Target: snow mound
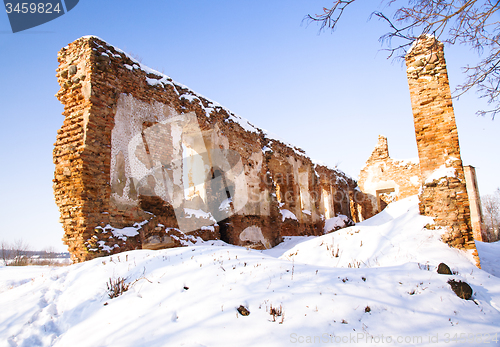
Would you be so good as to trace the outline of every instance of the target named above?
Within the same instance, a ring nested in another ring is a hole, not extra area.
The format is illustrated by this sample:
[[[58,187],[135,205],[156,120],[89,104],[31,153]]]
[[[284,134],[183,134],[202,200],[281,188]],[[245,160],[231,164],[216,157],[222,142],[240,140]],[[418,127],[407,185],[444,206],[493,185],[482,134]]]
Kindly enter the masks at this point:
[[[98,346],[143,347],[166,346],[225,346],[358,345],[438,346],[471,335],[498,345],[494,338],[500,330],[500,279],[474,266],[467,254],[449,248],[439,240],[439,235],[424,228],[430,219],[418,215],[416,199],[412,198],[392,204],[375,219],[320,237],[286,237],[283,243],[272,249],[260,251],[229,245],[220,241],[204,242],[188,247],[160,250],[138,250],[100,258],[62,268],[32,267],[0,267],[0,346]],[[462,300],[452,293],[448,279],[467,281],[473,289],[473,300]],[[110,299],[109,282],[123,282],[129,289]],[[456,274],[449,276],[437,274],[436,268],[439,262],[446,262]],[[491,257],[498,257],[490,245],[479,245]],[[243,305],[251,314],[243,317],[236,309]],[[271,311],[283,313],[273,317]]]
[[[423,227],[434,222],[432,218],[419,215],[417,195],[391,204],[379,214],[370,219],[351,227],[342,229],[297,245],[282,256],[283,259],[314,265],[334,267],[375,267],[400,265],[410,262],[437,265],[445,260],[457,267],[467,268],[474,264],[472,254],[450,248],[440,240],[442,231],[436,230],[429,230]]]
[[[476,240],[476,247],[480,256],[481,262],[481,268],[485,271],[495,276],[500,278],[500,241],[489,243],[481,242]]]

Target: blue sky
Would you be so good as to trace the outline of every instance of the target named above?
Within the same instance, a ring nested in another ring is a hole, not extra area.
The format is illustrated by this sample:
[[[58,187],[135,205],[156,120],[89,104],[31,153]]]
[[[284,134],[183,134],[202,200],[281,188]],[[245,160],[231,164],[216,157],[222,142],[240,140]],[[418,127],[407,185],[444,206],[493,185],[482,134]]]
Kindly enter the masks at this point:
[[[12,35],[6,12],[0,12],[0,178],[3,183],[0,187],[0,240],[24,239],[37,249],[52,246],[59,250],[66,250],[60,240],[63,234],[58,211],[53,199],[52,184],[53,172],[52,151],[57,131],[63,123],[63,107],[54,96],[59,88],[55,75],[58,50],[83,35],[96,35],[139,59],[144,64],[166,74],[197,92],[222,104],[259,127],[267,129],[306,151],[310,157],[340,168],[355,178],[375,146],[379,133],[388,136],[390,156],[399,159],[417,157],[410,101],[405,70],[401,62],[387,59],[377,38],[388,30],[385,24],[369,17],[374,8],[365,7],[376,2],[360,2],[354,4],[335,33],[326,32],[318,34],[318,25],[303,22],[304,16],[330,4],[330,0],[252,0],[188,0],[108,1],[81,0],[73,10],[51,22]],[[454,102],[463,162],[477,167],[480,194],[492,193],[499,185],[500,120],[477,117],[474,112],[485,104],[473,92]],[[465,47],[445,47],[451,88],[464,81],[460,67],[478,58]]]

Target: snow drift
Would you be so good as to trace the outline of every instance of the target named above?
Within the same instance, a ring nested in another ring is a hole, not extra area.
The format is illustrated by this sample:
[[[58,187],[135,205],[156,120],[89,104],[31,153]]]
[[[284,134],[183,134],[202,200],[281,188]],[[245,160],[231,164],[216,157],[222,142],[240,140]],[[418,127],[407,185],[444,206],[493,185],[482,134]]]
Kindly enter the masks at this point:
[[[257,346],[320,345],[324,344],[433,346],[462,341],[473,347],[481,339],[495,345],[495,338],[500,329],[500,279],[474,266],[470,254],[450,248],[439,240],[439,233],[423,228],[433,220],[418,215],[417,199],[413,197],[390,205],[384,212],[363,223],[319,237],[287,237],[285,242],[270,250],[259,251],[228,245],[220,241],[199,243],[188,247],[155,251],[139,250],[101,258],[63,268],[29,267],[20,268],[0,267],[0,346]],[[474,290],[472,300],[459,299],[452,291],[447,282],[451,278],[468,282]],[[110,281],[122,281],[130,287],[116,298],[110,299],[108,285]],[[478,251],[487,255],[484,261],[493,270],[495,254],[487,250],[498,245],[481,244]],[[436,267],[441,262],[448,264],[455,274],[450,276],[436,274]],[[236,309],[242,305],[251,313],[244,317]]]

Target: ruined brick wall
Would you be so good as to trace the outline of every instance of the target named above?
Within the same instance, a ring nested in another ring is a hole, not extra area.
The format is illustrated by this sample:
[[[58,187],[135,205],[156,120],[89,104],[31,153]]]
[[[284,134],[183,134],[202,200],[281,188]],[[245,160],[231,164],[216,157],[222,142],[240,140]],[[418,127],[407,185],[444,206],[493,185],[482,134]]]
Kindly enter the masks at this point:
[[[83,261],[99,256],[140,248],[156,249],[181,245],[187,240],[220,238],[233,244],[258,248],[269,248],[280,242],[283,235],[321,234],[325,215],[330,216],[340,213],[350,216],[349,193],[357,184],[338,171],[314,165],[302,151],[267,134],[218,104],[207,99],[165,76],[140,64],[122,51],[95,37],[84,37],[73,42],[59,52],[57,75],[61,88],[56,95],[64,105],[64,124],[58,132],[53,155],[55,164],[54,191],[65,233],[63,238],[74,261]],[[342,191],[342,197],[336,200],[331,196]]]
[[[316,172],[319,176],[318,179],[319,189],[318,196],[320,200],[320,208],[324,213],[326,219],[340,215],[344,215],[351,218],[351,207],[350,209],[352,191],[357,188],[357,183],[351,178],[346,175],[342,172],[337,170],[332,170],[325,166],[317,164],[316,167]]]
[[[420,165],[421,179],[423,186],[420,196],[420,214],[434,217],[437,225],[447,228],[448,232],[443,236],[443,240],[454,247],[475,250],[475,246],[471,226],[469,204],[453,108],[449,83],[443,49],[443,45],[432,36],[424,35],[416,41],[406,56],[407,76],[409,85]]]
[[[373,211],[377,211],[377,205],[374,205],[374,199],[372,195],[363,193],[357,186],[355,189],[350,191],[350,211],[352,219],[356,224],[372,217],[376,213]]]
[[[389,153],[387,138],[379,136],[377,144],[370,157],[361,171],[359,175],[358,185],[360,189],[366,196],[365,198],[371,201],[370,208],[365,208],[365,212],[362,218],[367,219],[381,211],[390,203],[417,194],[420,186],[420,168],[417,160],[397,160],[390,158]]]

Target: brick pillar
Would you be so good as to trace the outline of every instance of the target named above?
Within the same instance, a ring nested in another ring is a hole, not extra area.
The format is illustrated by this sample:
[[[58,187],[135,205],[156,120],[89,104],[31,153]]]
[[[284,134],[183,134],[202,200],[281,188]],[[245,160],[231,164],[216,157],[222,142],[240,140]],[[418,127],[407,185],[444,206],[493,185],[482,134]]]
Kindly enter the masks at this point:
[[[110,204],[111,188],[110,183],[111,137],[118,96],[117,92],[121,77],[112,67],[111,62],[118,59],[118,51],[111,59],[104,47],[105,43],[97,38],[85,37],[72,42],[58,53],[59,66],[56,71],[60,89],[55,96],[64,104],[64,122],[58,133],[53,152],[53,159],[55,166],[53,185],[55,201],[59,208],[65,233],[63,239],[74,262],[86,261],[95,257],[109,254],[95,245],[101,242],[110,243],[113,253],[141,247],[138,237],[130,237],[116,240],[107,232],[103,232],[98,228],[111,224],[115,227],[120,228],[144,221],[147,217],[141,215],[116,211]]]
[[[443,48],[443,44],[430,35],[423,35],[416,41],[406,57],[407,73],[413,113],[415,130],[420,164],[422,188],[419,198],[420,214],[434,217],[437,227],[444,227],[447,231],[443,236],[443,241],[456,248],[473,250],[479,267],[479,263],[470,221],[470,212],[469,203],[461,157],[459,144]]]
[[[480,241],[488,241],[484,228],[480,196],[476,176],[476,172],[474,166],[464,166],[464,171],[469,199],[470,210],[471,214],[471,224],[473,232],[474,239]]]

